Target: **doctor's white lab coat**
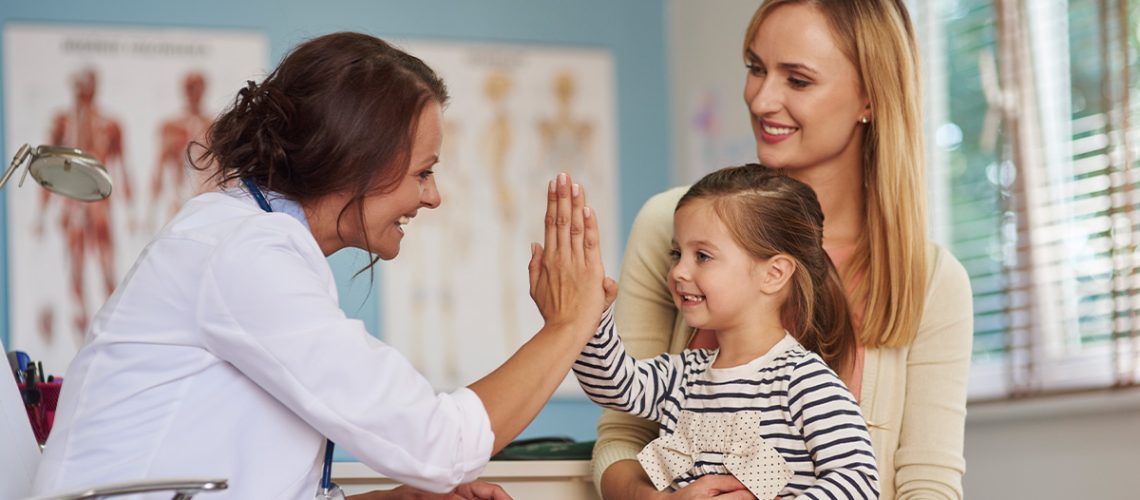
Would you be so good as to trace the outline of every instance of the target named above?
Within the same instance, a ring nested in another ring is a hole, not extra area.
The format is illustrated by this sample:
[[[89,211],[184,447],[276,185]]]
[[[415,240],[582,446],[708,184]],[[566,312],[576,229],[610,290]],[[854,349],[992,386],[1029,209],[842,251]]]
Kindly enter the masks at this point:
[[[330,266],[303,221],[282,212],[265,213],[240,190],[202,194],[189,202],[143,251],[133,268],[92,322],[85,344],[67,371],[54,426],[35,480],[35,494],[50,494],[121,481],[149,478],[222,477],[230,480],[230,489],[210,499],[313,499],[319,483],[326,436],[369,467],[411,486],[441,492],[478,477],[489,458],[494,435],[480,399],[468,389],[438,395],[401,354],[368,334],[361,322],[347,318],[339,306]]]

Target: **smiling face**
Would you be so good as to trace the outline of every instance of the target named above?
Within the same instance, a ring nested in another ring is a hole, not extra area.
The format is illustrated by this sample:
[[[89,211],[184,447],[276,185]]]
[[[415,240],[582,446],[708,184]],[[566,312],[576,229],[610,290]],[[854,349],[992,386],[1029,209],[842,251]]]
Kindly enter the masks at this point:
[[[743,97],[749,108],[760,164],[776,168],[803,168],[830,164],[859,165],[861,156],[862,127],[859,123],[863,117],[871,118],[868,101],[864,93],[856,68],[839,47],[825,17],[812,5],[794,4],[777,7],[763,20],[749,44],[747,58],[748,73]]]
[[[410,154],[410,166],[394,190],[366,195],[362,201],[363,219],[367,227],[367,240],[353,208],[341,219],[340,229],[345,245],[363,249],[369,248],[383,260],[391,260],[398,254],[405,230],[403,226],[409,223],[421,208],[435,209],[441,204],[441,198],[436,186],[433,169],[438,162],[442,141],[442,109],[439,103],[433,100],[426,104],[419,116],[416,133]]]
[[[762,291],[765,263],[757,260],[737,244],[709,200],[698,199],[682,206],[674,215],[675,234],[671,253],[674,263],[668,275],[669,285],[675,304],[689,326],[722,331],[747,327],[757,322],[764,308],[758,306]]]

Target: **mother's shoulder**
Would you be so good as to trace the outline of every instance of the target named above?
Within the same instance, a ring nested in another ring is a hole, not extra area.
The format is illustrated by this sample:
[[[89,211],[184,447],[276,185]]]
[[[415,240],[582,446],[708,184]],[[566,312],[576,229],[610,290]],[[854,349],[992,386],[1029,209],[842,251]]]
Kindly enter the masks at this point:
[[[649,198],[643,206],[642,210],[655,212],[662,211],[667,211],[671,216],[678,202],[691,186],[687,185],[674,187],[658,193]]]
[[[965,268],[951,252],[936,243],[930,242],[927,246],[927,262],[928,268],[927,297],[928,305],[932,299],[938,303],[938,298],[957,299],[972,297],[969,276]]]
[[[649,226],[656,227],[662,225],[668,226],[669,231],[671,231],[674,212],[678,202],[688,190],[690,186],[678,186],[658,193],[649,198],[642,206],[637,215],[634,222],[635,229],[640,226]]]

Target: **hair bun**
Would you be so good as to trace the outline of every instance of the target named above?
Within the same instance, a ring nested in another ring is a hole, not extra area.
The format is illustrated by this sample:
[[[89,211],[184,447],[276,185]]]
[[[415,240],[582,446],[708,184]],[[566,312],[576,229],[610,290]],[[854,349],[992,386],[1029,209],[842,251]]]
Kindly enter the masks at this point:
[[[240,89],[238,93],[240,100],[238,107],[242,112],[247,112],[251,110],[262,100],[261,98],[264,93],[264,86],[259,86],[254,80],[247,80],[247,85]]]

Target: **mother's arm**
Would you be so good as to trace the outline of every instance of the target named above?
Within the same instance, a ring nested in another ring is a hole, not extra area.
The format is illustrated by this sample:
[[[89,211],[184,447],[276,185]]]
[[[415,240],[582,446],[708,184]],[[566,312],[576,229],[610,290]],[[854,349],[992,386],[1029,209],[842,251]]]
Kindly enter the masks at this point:
[[[898,448],[895,454],[895,483],[897,499],[962,499],[962,479],[965,469],[963,450],[966,407],[966,392],[972,343],[973,327],[972,295],[968,275],[959,262],[948,252],[940,248],[935,250],[931,263],[933,271],[919,332],[909,350],[906,379],[907,385]]]

